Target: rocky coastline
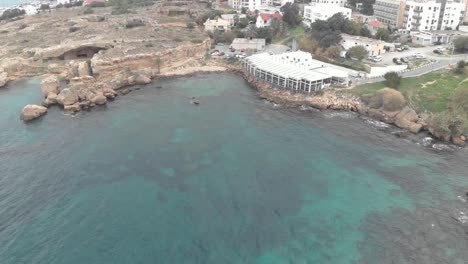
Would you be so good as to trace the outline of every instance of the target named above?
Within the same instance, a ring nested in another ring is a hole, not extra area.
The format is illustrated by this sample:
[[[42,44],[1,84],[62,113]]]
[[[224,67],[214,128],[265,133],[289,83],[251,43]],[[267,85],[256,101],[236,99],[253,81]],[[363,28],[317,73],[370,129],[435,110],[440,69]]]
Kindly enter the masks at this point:
[[[458,146],[466,146],[466,136],[461,134],[457,135],[453,135],[441,132],[434,128],[422,117],[416,113],[416,111],[407,105],[402,94],[395,90],[387,88],[383,89],[381,93],[377,95],[378,104],[366,104],[357,96],[339,90],[324,90],[323,92],[313,95],[292,92],[271,87],[268,83],[257,80],[246,72],[239,70],[246,81],[257,90],[262,98],[273,102],[293,106],[309,106],[321,110],[332,110],[351,111],[394,126],[403,129],[407,132],[398,133],[397,136],[404,137],[410,133],[417,134],[421,132],[427,132],[436,139],[445,142],[450,142]],[[395,98],[399,103],[395,105]]]
[[[387,102],[391,98],[397,97],[401,101],[405,100],[399,92],[392,89],[384,89],[380,96],[378,105],[370,105],[365,103],[358,97],[352,94],[333,89],[324,91],[313,95],[299,93],[273,88],[268,84],[257,80],[244,71],[239,64],[228,64],[221,60],[205,60],[204,55],[211,42],[207,39],[203,43],[187,45],[154,53],[139,54],[118,58],[106,59],[98,53],[90,60],[72,60],[65,64],[50,63],[47,67],[47,73],[41,83],[41,87],[44,98],[41,108],[37,105],[29,105],[24,108],[20,116],[22,120],[29,121],[41,116],[47,112],[47,107],[54,105],[59,105],[67,112],[73,113],[85,109],[89,109],[97,105],[103,105],[112,100],[117,96],[127,94],[132,90],[132,86],[147,84],[158,78],[176,77],[208,72],[223,72],[228,71],[240,73],[248,83],[257,90],[262,98],[278,103],[294,106],[308,106],[321,110],[333,110],[352,111],[371,118],[403,129],[409,133],[417,134],[422,131],[426,131],[438,140],[453,143],[460,146],[465,146],[466,139],[464,135],[449,135],[439,132],[433,128],[411,108],[404,103],[396,107]],[[0,71],[0,76],[8,80],[8,75]],[[155,60],[161,60],[160,66],[156,64]],[[405,136],[405,132],[398,135]],[[17,78],[22,74],[16,74]]]

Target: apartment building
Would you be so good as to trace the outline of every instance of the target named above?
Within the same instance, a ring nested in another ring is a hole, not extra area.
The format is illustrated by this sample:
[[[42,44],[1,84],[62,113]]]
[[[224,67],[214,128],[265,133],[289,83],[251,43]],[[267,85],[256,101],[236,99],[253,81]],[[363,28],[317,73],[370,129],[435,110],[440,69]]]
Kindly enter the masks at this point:
[[[439,20],[439,24],[438,29],[441,30],[454,30],[463,22],[465,7],[465,3],[461,2],[449,1],[445,1],[447,2],[442,2],[442,6],[441,10],[444,10],[440,14]]]
[[[228,0],[228,3],[232,8],[240,10],[240,9],[245,8],[248,10],[253,11],[254,11],[260,8],[262,4],[262,0]]]
[[[437,30],[438,28],[441,9],[442,4],[433,0],[429,0],[421,1],[411,0],[406,2],[405,11],[405,15],[404,28],[409,31],[418,31]]]
[[[375,20],[379,21],[392,28],[400,28],[403,26],[405,10],[405,0],[376,0],[374,6],[373,5],[374,11]]]
[[[233,9],[237,9],[239,10],[243,8],[243,7],[251,11],[259,10],[261,9],[265,9],[265,7],[281,7],[286,4],[289,3],[294,3],[294,0],[228,0],[228,5],[232,7]]]
[[[311,0],[310,4],[335,4],[339,6],[344,7],[347,1],[345,0]]]
[[[352,9],[343,7],[333,4],[311,4],[313,5],[308,5],[304,7],[304,18],[303,23],[308,26],[317,20],[326,20],[334,15],[338,13],[342,13],[345,18],[351,19]]]

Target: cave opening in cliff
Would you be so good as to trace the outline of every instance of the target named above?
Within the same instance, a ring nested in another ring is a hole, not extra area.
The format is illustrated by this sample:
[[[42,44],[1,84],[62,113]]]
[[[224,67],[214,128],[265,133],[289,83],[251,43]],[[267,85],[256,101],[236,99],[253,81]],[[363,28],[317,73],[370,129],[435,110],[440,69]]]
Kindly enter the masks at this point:
[[[81,47],[81,48],[70,50],[64,53],[64,54],[59,58],[64,60],[81,59],[91,59],[96,53],[105,48],[95,47]]]

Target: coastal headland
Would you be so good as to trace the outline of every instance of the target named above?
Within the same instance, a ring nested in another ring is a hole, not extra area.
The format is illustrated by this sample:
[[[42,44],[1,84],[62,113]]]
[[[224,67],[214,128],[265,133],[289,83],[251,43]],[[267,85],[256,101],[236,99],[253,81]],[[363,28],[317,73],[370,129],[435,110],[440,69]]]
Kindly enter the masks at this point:
[[[84,14],[83,8],[59,9],[53,12],[8,22],[2,22],[0,44],[3,48],[0,54],[0,86],[4,86],[9,81],[30,76],[44,76],[41,86],[44,97],[43,106],[49,107],[58,103],[66,112],[74,112],[105,104],[119,95],[125,95],[131,91],[131,86],[148,84],[156,78],[187,75],[199,72],[211,72],[232,71],[242,73],[245,79],[260,92],[260,96],[268,100],[290,105],[305,105],[320,109],[353,111],[396,126],[412,133],[428,131],[438,139],[464,146],[466,138],[462,131],[455,133],[440,130],[432,126],[427,117],[419,115],[399,91],[387,88],[383,89],[364,102],[361,97],[348,91],[350,89],[331,89],[312,94],[303,94],[272,88],[267,84],[256,80],[243,71],[241,62],[230,64],[221,59],[210,59],[208,55],[212,42],[206,33],[199,28],[191,28],[186,25],[192,16],[206,11],[206,7],[201,5],[193,7],[153,6],[135,9],[132,13],[123,15],[111,15],[111,8],[94,8],[93,14]],[[36,118],[47,112],[43,107],[33,107],[29,105],[23,110],[22,119],[26,121]],[[177,9],[179,16],[170,15],[173,9]]]

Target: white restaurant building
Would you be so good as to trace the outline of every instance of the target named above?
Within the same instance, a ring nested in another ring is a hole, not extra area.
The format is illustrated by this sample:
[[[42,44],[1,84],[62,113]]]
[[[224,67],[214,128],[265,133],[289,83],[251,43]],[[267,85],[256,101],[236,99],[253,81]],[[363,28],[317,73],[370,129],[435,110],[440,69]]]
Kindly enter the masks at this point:
[[[295,52],[288,52],[276,55],[271,55],[267,53],[256,54],[246,58],[244,62],[244,70],[257,79],[268,83],[274,87],[300,92],[304,92],[308,93],[321,90],[332,85],[337,86],[348,86],[349,79],[348,72],[344,71],[326,63],[312,59],[312,54],[300,50]]]

